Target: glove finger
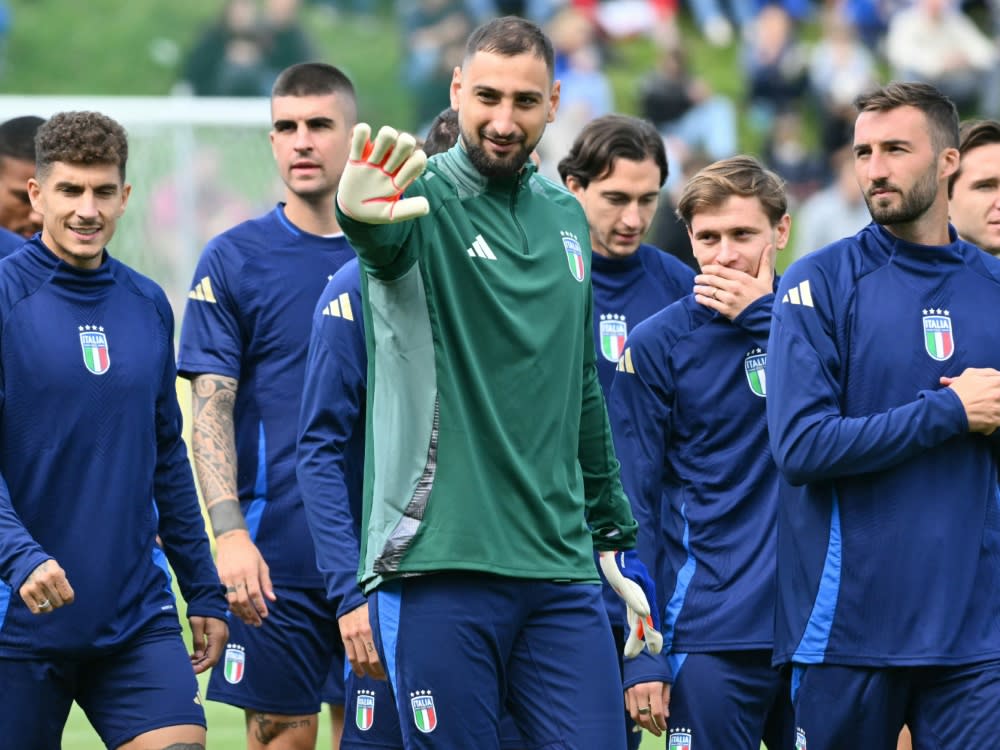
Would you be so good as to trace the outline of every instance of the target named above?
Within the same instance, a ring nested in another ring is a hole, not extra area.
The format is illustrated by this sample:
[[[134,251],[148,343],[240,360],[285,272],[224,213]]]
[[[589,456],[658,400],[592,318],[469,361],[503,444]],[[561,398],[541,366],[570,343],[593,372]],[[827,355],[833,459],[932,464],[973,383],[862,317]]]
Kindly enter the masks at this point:
[[[642,651],[644,647],[642,640],[636,637],[634,630],[629,632],[629,635],[624,645],[623,654],[625,658],[633,658],[639,655]]]
[[[368,157],[367,161],[371,164],[381,165],[385,159],[387,154],[396,142],[399,136],[399,132],[389,126],[383,126],[377,133],[372,149]]]
[[[645,639],[646,646],[651,654],[657,655],[662,651],[664,643],[662,634],[657,630],[648,625],[645,629]]]
[[[390,211],[390,221],[394,222],[418,218],[429,213],[429,204],[426,198],[422,196],[403,199],[394,203]]]
[[[426,167],[427,161],[427,155],[421,150],[415,150],[402,165],[394,176],[393,181],[394,186],[401,192],[423,172]]]
[[[352,132],[352,137],[349,161],[363,161],[365,148],[368,143],[370,135],[370,126],[366,123],[357,123]]]
[[[413,153],[416,147],[416,140],[410,133],[401,133],[396,140],[382,168],[390,174],[394,174],[408,157]]]
[[[618,592],[620,596],[629,608],[635,611],[637,615],[644,618],[650,615],[650,608],[644,592],[641,587],[633,581],[622,578]]]
[[[636,612],[630,608],[626,608],[626,622],[628,633],[623,650],[623,654],[625,658],[632,658],[638,655],[643,649],[642,639],[638,636],[640,619]]]

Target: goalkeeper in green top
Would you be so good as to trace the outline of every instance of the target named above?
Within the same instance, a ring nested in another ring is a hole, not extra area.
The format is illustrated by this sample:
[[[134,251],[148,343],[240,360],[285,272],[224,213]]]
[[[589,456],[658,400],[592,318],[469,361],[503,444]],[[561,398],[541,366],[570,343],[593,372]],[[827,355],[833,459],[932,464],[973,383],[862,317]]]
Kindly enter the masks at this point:
[[[537,26],[520,18],[503,17],[475,29],[451,83],[451,102],[459,117],[460,143],[428,161],[410,136],[383,126],[372,143],[368,125],[356,125],[350,158],[337,194],[337,219],[361,260],[369,364],[366,467],[359,578],[368,599],[378,663],[372,656],[354,666],[379,675],[382,665],[394,686],[406,748],[496,749],[501,705],[507,705],[529,747],[606,750],[624,747],[621,682],[592,552],[601,549],[601,567],[628,604],[632,629],[625,651],[632,655],[662,643],[650,616],[651,582],[632,554],[637,527],[623,492],[595,364],[588,224],[578,201],[564,189],[538,175],[528,158],[558,109],[559,83],[553,80],[553,45]]]

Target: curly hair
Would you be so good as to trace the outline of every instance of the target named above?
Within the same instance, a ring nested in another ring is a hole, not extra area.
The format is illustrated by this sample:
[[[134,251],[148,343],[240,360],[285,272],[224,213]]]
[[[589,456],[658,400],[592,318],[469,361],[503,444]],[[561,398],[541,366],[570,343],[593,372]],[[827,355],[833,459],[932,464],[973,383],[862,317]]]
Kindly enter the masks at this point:
[[[102,114],[95,112],[58,112],[40,126],[35,138],[36,164],[36,175],[43,179],[48,173],[52,165],[57,162],[78,165],[117,165],[122,182],[124,182],[128,150],[128,142],[125,130],[118,122]]]

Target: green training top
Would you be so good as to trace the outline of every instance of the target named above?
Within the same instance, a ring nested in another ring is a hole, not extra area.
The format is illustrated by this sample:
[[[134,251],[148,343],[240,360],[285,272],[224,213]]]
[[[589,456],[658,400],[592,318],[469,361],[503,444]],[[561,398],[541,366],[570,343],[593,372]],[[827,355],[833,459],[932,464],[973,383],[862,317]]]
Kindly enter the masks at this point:
[[[431,207],[428,216],[396,224],[370,225],[351,220],[338,210],[338,220],[364,265],[365,322],[369,357],[365,489],[359,578],[366,592],[393,577],[445,570],[466,570],[531,579],[598,581],[592,549],[632,548],[637,527],[621,485],[603,397],[597,376],[592,328],[589,229],[579,202],[565,189],[536,174],[530,162],[515,179],[485,179],[458,145],[430,159],[426,172],[407,190],[407,196],[425,195]]]

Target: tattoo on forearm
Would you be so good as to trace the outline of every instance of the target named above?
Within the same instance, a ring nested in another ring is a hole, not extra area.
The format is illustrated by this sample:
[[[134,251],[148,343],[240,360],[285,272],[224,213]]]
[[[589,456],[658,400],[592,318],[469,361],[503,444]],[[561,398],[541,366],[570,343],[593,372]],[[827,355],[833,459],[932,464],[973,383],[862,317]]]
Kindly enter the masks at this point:
[[[275,721],[269,714],[257,712],[253,715],[256,725],[255,736],[257,740],[263,744],[268,744],[285,731],[289,729],[311,726],[312,720],[310,717],[288,721]]]
[[[215,537],[233,530],[247,528],[239,507],[237,495],[237,466],[233,412],[238,384],[235,378],[206,374],[194,378],[192,385],[193,421],[192,448],[196,473]]]

